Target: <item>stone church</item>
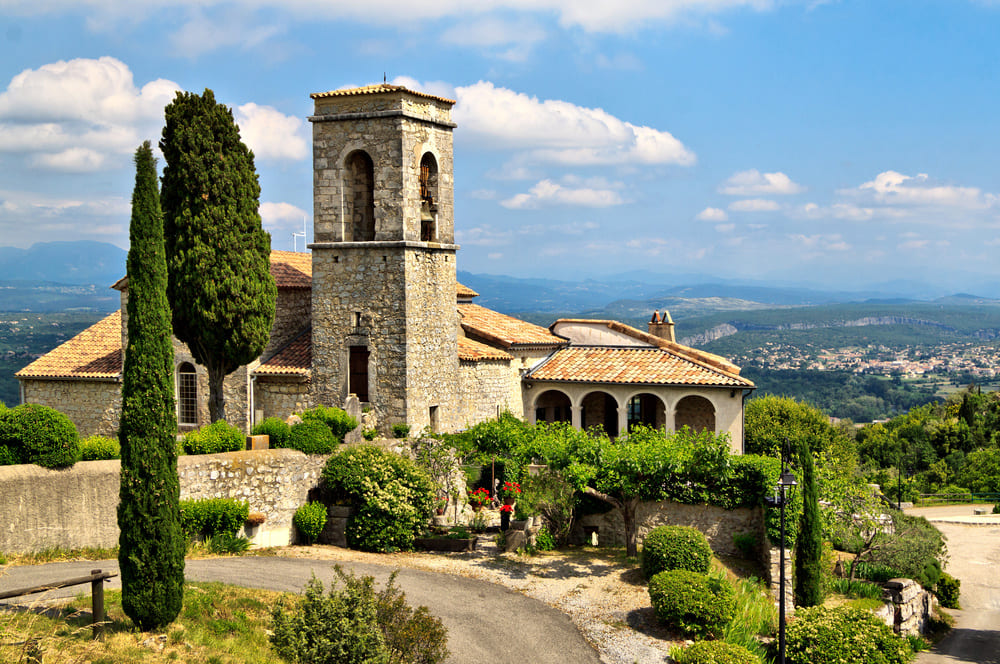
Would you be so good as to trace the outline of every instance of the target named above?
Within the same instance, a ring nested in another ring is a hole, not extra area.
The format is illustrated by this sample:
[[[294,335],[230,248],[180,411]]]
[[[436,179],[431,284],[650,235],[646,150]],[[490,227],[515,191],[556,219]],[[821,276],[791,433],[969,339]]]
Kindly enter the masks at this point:
[[[529,421],[567,421],[578,427],[602,426],[613,437],[640,423],[673,430],[685,426],[730,434],[734,451],[742,452],[744,399],[755,388],[733,364],[720,357],[676,343],[669,314],[654,312],[646,332],[609,320],[560,319],[546,329],[476,305],[477,293],[457,282],[454,223],[451,100],[382,83],[361,88],[313,94],[314,240],[308,253],[272,251],[270,268],[279,292],[270,342],[258,359],[227,377],[224,387],[228,421],[246,430],[265,417],[284,417],[316,404],[341,405],[353,393],[374,416],[381,431],[401,422],[416,430],[454,431],[493,417],[506,410]],[[22,401],[49,405],[69,415],[82,435],[113,435],[118,426],[128,277],[112,286],[122,292],[122,308],[19,371]],[[208,423],[207,376],[183,344],[174,339],[178,426],[185,431]]]

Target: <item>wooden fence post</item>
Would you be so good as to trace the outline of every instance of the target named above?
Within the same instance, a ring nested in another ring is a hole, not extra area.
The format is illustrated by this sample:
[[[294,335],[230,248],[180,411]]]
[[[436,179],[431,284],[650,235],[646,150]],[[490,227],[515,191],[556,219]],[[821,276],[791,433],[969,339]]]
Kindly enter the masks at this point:
[[[97,577],[92,582],[92,600],[93,638],[97,638],[103,633],[103,623],[105,619],[104,606],[104,577]],[[91,570],[91,574],[100,575],[101,569]]]

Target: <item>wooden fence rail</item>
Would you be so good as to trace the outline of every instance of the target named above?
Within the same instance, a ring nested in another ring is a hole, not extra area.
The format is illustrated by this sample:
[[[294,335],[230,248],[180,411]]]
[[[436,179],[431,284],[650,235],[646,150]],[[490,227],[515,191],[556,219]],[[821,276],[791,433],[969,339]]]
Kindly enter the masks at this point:
[[[104,581],[113,577],[118,576],[118,572],[105,572],[97,569],[91,571],[90,575],[68,579],[38,586],[4,591],[0,591],[0,600],[5,599],[44,592],[51,590],[91,583],[92,599],[92,617],[93,635],[95,639],[101,634],[105,617],[104,606]]]

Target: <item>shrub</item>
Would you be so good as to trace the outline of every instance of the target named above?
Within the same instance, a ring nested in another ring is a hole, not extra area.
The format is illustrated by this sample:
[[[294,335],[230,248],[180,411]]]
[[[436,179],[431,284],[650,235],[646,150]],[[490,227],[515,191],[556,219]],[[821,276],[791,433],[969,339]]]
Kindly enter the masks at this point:
[[[308,454],[328,454],[338,447],[339,441],[325,424],[317,420],[307,420],[292,426],[290,434],[284,446]]]
[[[323,471],[323,478],[335,499],[348,499],[355,507],[356,513],[348,522],[346,533],[349,546],[363,550],[382,552],[412,549],[414,536],[429,520],[433,510],[434,490],[431,479],[410,460],[370,445],[360,445],[343,450],[329,459]]]
[[[182,445],[185,453],[194,455],[219,453],[244,450],[246,446],[246,440],[244,434],[237,428],[222,420],[219,420],[198,430],[188,433],[184,438]]]
[[[761,660],[753,653],[741,646],[720,641],[699,641],[685,648],[676,648],[671,651],[671,658],[678,664],[760,664]]]
[[[733,535],[734,544],[744,559],[751,560],[756,558],[758,543],[758,537],[751,532],[742,532]]]
[[[319,405],[305,411],[301,415],[303,421],[307,421],[312,420],[321,422],[326,425],[338,442],[342,442],[346,434],[355,429],[358,425],[357,420],[349,415],[343,410],[338,408]]]
[[[935,593],[939,600],[941,605],[947,608],[956,609],[960,608],[959,601],[961,581],[942,571],[935,588]]]
[[[394,438],[400,439],[407,438],[409,434],[410,430],[410,426],[402,423],[392,424],[392,430]]]
[[[12,409],[6,410],[0,416],[0,447],[5,447],[8,451],[3,455],[8,459],[17,458],[19,463],[33,463],[44,467],[55,468],[73,465],[80,457],[79,438],[75,427],[68,417],[52,408],[35,404],[23,404]]]
[[[735,593],[731,585],[721,576],[709,575],[682,569],[662,571],[651,578],[648,589],[652,606],[659,620],[688,634],[701,636],[718,635],[734,617],[736,604]]]
[[[273,417],[269,417],[255,425],[252,429],[252,435],[269,435],[269,446],[276,448],[284,448],[290,433],[291,428],[289,424],[279,418]]]
[[[115,439],[103,436],[96,435],[80,440],[81,458],[82,461],[119,459],[121,451],[119,442]]]
[[[293,518],[293,524],[299,533],[301,539],[308,545],[313,544],[319,537],[327,521],[327,510],[325,504],[318,502],[309,502],[299,507]]]
[[[843,607],[831,608],[811,607],[796,611],[796,619],[789,623],[786,630],[786,661],[790,664],[830,664],[846,662],[863,662],[875,664],[902,664],[911,660],[912,654],[908,641],[895,633],[875,615],[862,609]]]
[[[215,535],[226,533],[234,535],[246,521],[249,514],[249,507],[247,502],[228,498],[208,498],[193,500],[180,500],[180,517],[182,530],[189,539],[201,537],[209,538]]]
[[[4,445],[0,445],[0,466],[22,464],[23,462],[17,448]]]
[[[238,554],[243,553],[249,549],[251,545],[251,541],[247,538],[230,532],[223,532],[207,538],[206,543],[211,552],[217,554]]]
[[[711,549],[705,536],[697,529],[687,526],[659,526],[649,532],[643,542],[641,561],[643,574],[648,579],[663,571],[680,569],[703,573],[709,570],[711,559]]]
[[[993,514],[1000,514],[1000,503],[996,503],[993,508],[991,512]]]
[[[342,586],[338,588],[336,581],[325,596],[322,583],[314,577],[307,583],[304,596],[293,610],[288,611],[283,603],[279,603],[272,612],[272,633],[269,638],[276,651],[285,661],[307,664],[436,664],[448,658],[447,631],[441,621],[422,606],[414,610],[406,602],[405,595],[395,584],[396,573],[392,573],[384,589],[376,591],[373,578],[369,576],[358,578],[336,566],[335,571]]]
[[[378,432],[376,428],[370,428],[363,430],[362,435],[364,439],[368,441],[372,441],[376,439],[378,435]]]
[[[556,541],[548,529],[548,527],[543,525],[538,531],[536,535],[536,548],[540,551],[545,551],[554,550],[556,547]]]
[[[549,533],[553,537],[555,545],[563,545],[568,543],[572,529],[575,509],[578,503],[577,494],[572,484],[560,473],[547,469],[537,474],[524,479],[524,493],[520,501],[534,514],[543,515]]]

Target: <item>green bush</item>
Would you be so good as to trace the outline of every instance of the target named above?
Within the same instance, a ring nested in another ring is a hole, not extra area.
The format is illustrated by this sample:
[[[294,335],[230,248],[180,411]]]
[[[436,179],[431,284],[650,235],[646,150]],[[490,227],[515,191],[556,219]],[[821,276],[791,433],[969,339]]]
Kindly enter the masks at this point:
[[[338,408],[319,405],[305,411],[301,415],[303,421],[307,421],[312,420],[321,422],[327,426],[338,442],[342,442],[346,434],[355,429],[358,425],[358,421],[349,415],[343,410]]]
[[[733,535],[734,544],[739,551],[742,557],[747,560],[752,560],[756,558],[759,542],[758,536],[751,532],[741,532]]]
[[[719,635],[735,615],[736,602],[734,590],[724,577],[704,574],[682,569],[662,571],[653,576],[649,583],[648,591],[654,612],[660,621],[687,634],[699,636]]]
[[[279,418],[273,417],[269,417],[255,425],[252,429],[252,435],[269,435],[269,446],[273,448],[281,448],[288,447],[286,443],[289,436],[291,428],[289,424]]]
[[[338,588],[336,581],[325,596],[322,583],[314,577],[307,583],[304,596],[291,611],[281,602],[273,609],[271,643],[282,659],[299,664],[437,664],[448,658],[447,631],[440,619],[432,616],[427,608],[422,606],[415,610],[407,604],[405,595],[395,584],[396,572],[392,573],[384,589],[377,591],[372,576],[357,577],[336,566],[335,571],[342,586]]]
[[[706,537],[697,529],[687,526],[659,526],[649,532],[643,542],[641,556],[641,565],[644,576],[649,579],[659,572],[680,569],[703,573],[709,571],[711,560],[711,549]]]
[[[6,448],[8,452],[0,454],[8,460],[17,459],[16,463],[33,463],[42,467],[56,468],[74,465],[80,458],[79,438],[75,427],[68,417],[52,408],[35,404],[23,404],[12,409],[4,410],[0,417],[0,448]]]
[[[410,430],[410,426],[402,423],[392,424],[392,430],[394,438],[401,439],[407,438],[409,434]]]
[[[185,436],[182,444],[184,452],[191,455],[210,454],[244,450],[246,446],[246,436],[238,429],[223,420],[219,420],[198,430],[190,432]]]
[[[700,641],[684,648],[676,648],[671,651],[671,657],[676,664],[760,664],[761,660],[753,653],[741,646],[721,641]]]
[[[993,514],[1000,514],[1000,503],[996,503],[993,508],[991,512]]]
[[[180,501],[180,517],[182,530],[189,539],[202,537],[207,538],[224,533],[228,533],[234,536],[246,521],[249,514],[249,506],[247,502],[228,498],[208,498],[195,500],[189,499]]]
[[[251,541],[247,538],[230,532],[223,532],[207,538],[206,543],[211,552],[217,554],[238,554],[243,553],[249,549],[251,545]]]
[[[20,455],[17,448],[12,447],[5,445],[0,445],[0,466],[11,465],[16,465],[24,463]]]
[[[536,535],[536,547],[538,551],[545,551],[554,550],[556,547],[556,541],[548,529],[548,527],[543,525],[539,529]]]
[[[299,507],[293,518],[293,524],[305,544],[310,545],[314,543],[319,537],[322,532],[327,520],[327,508],[322,502],[309,502]]]
[[[412,549],[414,537],[430,519],[434,503],[434,487],[430,478],[410,460],[370,445],[358,445],[344,450],[330,457],[323,471],[323,480],[335,499],[347,499],[355,507],[356,513],[348,522],[346,533],[349,546],[363,550],[383,552]]]
[[[100,460],[119,459],[121,451],[119,442],[115,439],[103,436],[94,435],[80,440],[81,460],[85,461]]]
[[[319,420],[306,420],[291,427],[290,434],[284,446],[308,454],[330,454],[339,444],[338,439],[334,436],[329,427]]]
[[[841,664],[845,662],[864,662],[868,664],[904,664],[912,659],[912,651],[907,640],[900,636],[873,614],[862,609],[843,607],[831,608],[811,607],[796,611],[795,620],[789,623],[786,630],[786,661],[790,664]]]
[[[378,435],[378,432],[376,428],[370,428],[363,430],[362,435],[364,439],[368,441],[372,441],[376,439]]]
[[[956,609],[960,609],[959,600],[961,583],[959,579],[953,577],[945,572],[942,572],[937,582],[935,589],[935,593],[939,600],[941,605],[947,608]]]
[[[924,589],[930,590],[934,588],[938,581],[942,573],[941,564],[937,559],[930,559],[925,565],[920,574],[913,577]]]

